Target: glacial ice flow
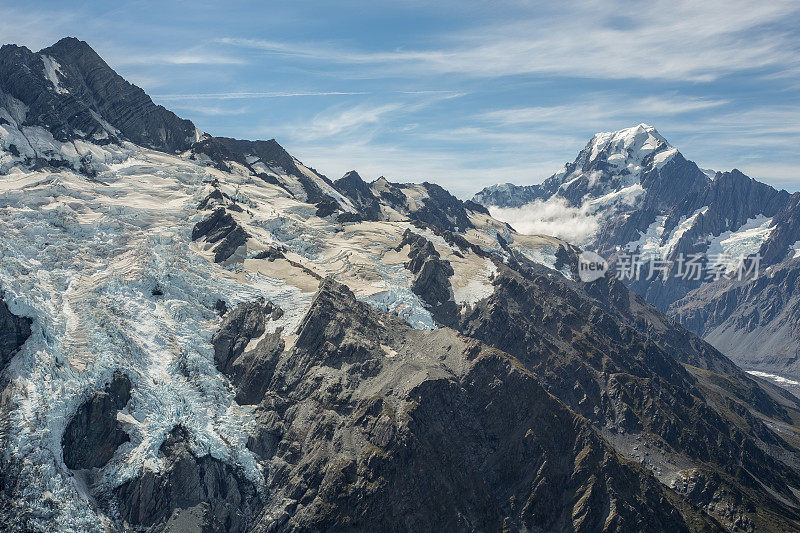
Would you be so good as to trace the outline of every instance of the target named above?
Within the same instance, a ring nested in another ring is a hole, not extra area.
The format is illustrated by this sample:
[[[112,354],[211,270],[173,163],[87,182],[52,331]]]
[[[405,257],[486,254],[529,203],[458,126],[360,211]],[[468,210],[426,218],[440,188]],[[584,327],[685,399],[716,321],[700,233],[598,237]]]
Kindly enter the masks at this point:
[[[307,305],[307,299],[285,284],[251,283],[232,277],[191,248],[190,233],[207,174],[201,169],[171,161],[171,168],[159,163],[160,154],[138,153],[130,164],[100,176],[103,185],[71,172],[14,174],[0,178],[0,222],[4,230],[0,244],[0,283],[13,312],[34,318],[33,334],[11,370],[17,376],[14,398],[20,408],[11,412],[11,453],[22,460],[30,497],[22,502],[35,518],[48,497],[60,502],[58,523],[83,531],[101,530],[101,523],[91,510],[75,479],[60,467],[61,435],[70,417],[89,394],[102,387],[116,369],[129,375],[134,384],[127,420],[131,441],[121,447],[126,460],[112,459],[99,483],[117,486],[143,467],[158,468],[158,448],[164,435],[180,420],[192,431],[201,450],[239,465],[254,480],[258,474],[255,460],[244,447],[250,414],[233,403],[226,383],[216,372],[209,340],[219,320],[212,308],[217,298],[233,304],[263,296],[284,307]],[[165,292],[161,297],[151,296],[156,284]]]
[[[244,171],[220,172],[206,158],[160,153],[127,143],[98,146],[88,141],[59,142],[45,129],[24,126],[26,107],[4,95],[0,105],[0,206],[0,287],[12,313],[33,318],[33,334],[7,371],[14,377],[13,399],[20,407],[10,412],[9,454],[21,464],[28,485],[22,511],[44,530],[54,520],[68,530],[102,531],[104,518],[93,511],[80,475],[73,476],[61,462],[61,437],[70,418],[93,392],[103,388],[117,369],[131,377],[132,399],[119,417],[130,437],[100,473],[99,489],[117,487],[145,468],[160,469],[158,450],[166,434],[180,421],[192,433],[195,449],[238,466],[257,487],[263,487],[263,477],[253,455],[245,446],[253,418],[252,409],[235,404],[229,382],[216,368],[210,341],[221,321],[214,308],[218,299],[229,307],[261,297],[281,307],[285,313],[267,326],[292,337],[312,303],[319,277],[330,276],[348,285],[360,300],[401,317],[417,329],[437,328],[429,311],[411,288],[412,276],[403,263],[409,258],[395,250],[407,228],[421,233],[448,256],[454,267],[454,297],[469,305],[491,294],[494,263],[465,250],[456,250],[440,236],[405,222],[364,222],[345,225],[315,216],[316,208],[293,196],[293,188],[274,185]],[[196,208],[216,186],[243,209],[229,212],[250,236],[243,257],[224,265],[213,262],[208,242],[191,240],[193,226],[211,213]],[[31,171],[25,167],[25,158],[67,161],[74,170],[88,157],[96,174],[90,178],[71,169]],[[482,248],[501,253],[492,225],[489,231],[475,232]],[[251,258],[269,246],[282,250],[286,258],[270,261]],[[284,184],[298,185],[296,177],[256,161]],[[535,252],[533,259],[555,267],[555,248]],[[298,162],[298,168],[327,192],[336,192],[323,180]],[[59,502],[56,518],[47,515],[50,500]],[[349,200],[335,193],[344,209],[353,208]],[[419,192],[411,185],[404,190],[413,195]]]
[[[225,182],[226,192],[244,201],[252,216],[247,225],[248,233],[269,235],[264,244],[277,244],[312,259],[324,256],[322,233],[302,224],[309,207],[288,197],[281,189],[248,177],[229,174],[177,157],[128,146],[90,147],[108,154],[107,163],[94,180],[73,172],[25,172],[15,169],[0,178],[0,283],[11,311],[34,319],[34,332],[21,355],[15,358],[11,370],[17,378],[15,396],[20,408],[12,412],[11,454],[23,461],[30,497],[25,502],[34,517],[46,506],[46,497],[60,501],[58,522],[77,530],[101,530],[101,520],[91,511],[79,483],[60,466],[61,436],[67,423],[80,404],[94,391],[102,388],[116,369],[129,375],[134,385],[131,402],[122,415],[131,438],[104,469],[100,486],[117,487],[143,468],[159,468],[158,449],[165,434],[179,421],[192,431],[198,450],[240,466],[256,486],[261,476],[251,453],[246,448],[247,429],[252,422],[250,409],[234,404],[227,382],[215,369],[210,339],[220,323],[213,306],[219,298],[230,306],[262,297],[283,308],[284,315],[268,327],[292,334],[311,305],[313,294],[281,279],[235,265],[225,268],[210,261],[202,246],[191,242],[192,225],[208,214],[195,210],[215,179]],[[411,282],[400,275],[386,276],[386,295],[380,306],[396,311],[418,327],[435,327],[423,304],[406,288]],[[42,134],[32,150],[57,147],[51,136]],[[164,295],[152,295],[157,286]]]
[[[727,272],[735,271],[741,259],[757,253],[763,244],[769,237],[774,227],[771,226],[772,219],[762,214],[750,219],[735,231],[727,231],[716,237],[710,236],[710,241],[707,253],[710,259],[724,265]]]

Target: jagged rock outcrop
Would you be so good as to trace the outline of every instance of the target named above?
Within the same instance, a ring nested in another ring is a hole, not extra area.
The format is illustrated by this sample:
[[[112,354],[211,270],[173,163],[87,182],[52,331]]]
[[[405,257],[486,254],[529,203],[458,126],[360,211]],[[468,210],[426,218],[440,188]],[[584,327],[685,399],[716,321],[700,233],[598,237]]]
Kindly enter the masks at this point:
[[[728,230],[740,227],[750,219],[762,215],[770,219],[788,207],[790,200],[789,192],[779,191],[768,185],[757,181],[745,175],[736,168],[729,172],[721,172],[700,191],[692,191],[681,198],[672,209],[665,228],[670,230],[677,226],[681,217],[707,206],[708,208],[688,231],[699,237],[711,234],[718,235]]]
[[[431,242],[424,237],[407,229],[397,249],[399,250],[408,245],[410,249],[408,254],[410,260],[405,267],[415,275],[411,288],[430,308],[432,315],[437,322],[446,325],[453,325],[458,309],[453,297],[453,291],[449,279],[454,273],[453,268],[448,261],[441,259],[440,255]]]
[[[195,225],[192,234],[193,242],[205,237],[205,242],[213,244],[214,261],[221,264],[231,258],[240,247],[245,245],[249,236],[246,231],[242,228],[224,207],[216,208],[213,213]]]
[[[413,219],[445,229],[452,231],[466,231],[473,226],[464,203],[437,184],[423,182],[422,187],[424,187],[427,194],[422,206],[413,211]]]
[[[271,303],[260,300],[252,302],[239,304],[234,311],[228,314],[212,340],[217,368],[226,375],[237,388],[236,401],[241,404],[257,404],[262,398],[272,376],[279,355],[283,352],[285,345],[281,329],[265,334],[267,320],[280,318],[283,311]],[[249,342],[262,337],[251,350],[246,350]]]
[[[355,171],[351,171],[333,184],[340,193],[349,199],[358,210],[356,219],[371,220],[395,220],[399,218],[407,218],[419,223],[428,224],[450,231],[465,231],[475,226],[469,217],[471,212],[485,213],[485,208],[472,203],[463,202],[438,185],[431,183],[411,184],[391,183],[382,176],[368,185]]]
[[[32,320],[26,317],[21,317],[11,313],[6,303],[2,298],[2,293],[0,293],[0,374],[4,370],[6,366],[30,336]]]
[[[192,450],[190,433],[181,425],[177,425],[167,436],[159,449],[163,464],[158,471],[146,469],[139,475],[114,490],[114,501],[125,527],[140,531],[226,531],[234,533],[248,531],[253,516],[261,504],[255,487],[241,473],[224,462],[207,455],[198,455]]]
[[[347,172],[342,178],[335,181],[334,185],[337,190],[351,200],[357,208],[359,216],[366,220],[380,220],[382,216],[381,204],[378,198],[374,194],[369,184],[367,184],[355,170]]]
[[[275,166],[292,173],[301,174],[295,163],[294,158],[273,139],[265,141],[252,141],[221,137],[211,137],[199,141],[192,149],[194,153],[206,155],[219,165],[224,165],[228,162],[235,162],[245,166],[249,166],[247,155],[257,158],[266,164]]]
[[[792,256],[796,255],[796,250],[792,249],[793,245],[800,240],[800,193],[794,193],[782,209],[773,217],[772,224],[774,228],[760,250],[763,262],[767,265],[774,265],[784,259],[787,255]]]
[[[281,146],[273,139],[266,141],[241,140],[232,138],[207,136],[193,145],[191,149],[194,158],[209,157],[219,169],[231,170],[235,164],[248,169],[256,176],[268,182],[281,186],[290,194],[294,196],[297,192],[277,178],[273,171],[284,172],[297,181],[302,192],[301,200],[318,206],[319,216],[326,216],[339,210],[341,206],[338,201],[329,195],[334,186],[324,175],[316,175],[316,179],[300,168],[299,163]]]
[[[212,181],[213,189],[200,203],[197,208],[199,210],[212,210],[214,211],[219,208],[225,208],[232,211],[238,212],[242,212],[243,208],[227,194],[223,193],[219,190],[218,183]]]
[[[128,435],[117,420],[117,412],[125,407],[130,398],[131,382],[126,375],[115,372],[111,382],[101,391],[94,392],[79,408],[68,424],[62,439],[63,461],[69,469],[101,468],[112,458],[118,446],[130,440]]]

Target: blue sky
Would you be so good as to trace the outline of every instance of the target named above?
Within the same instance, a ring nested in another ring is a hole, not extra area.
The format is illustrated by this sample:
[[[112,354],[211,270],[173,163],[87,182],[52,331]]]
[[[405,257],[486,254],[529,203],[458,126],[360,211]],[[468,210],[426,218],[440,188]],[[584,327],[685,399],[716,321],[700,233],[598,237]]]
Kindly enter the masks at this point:
[[[149,2],[26,2],[3,0],[0,39],[38,50],[69,34],[87,41],[123,76],[145,89],[156,100],[211,134],[254,139],[275,138],[299,159],[334,179],[353,168],[370,180],[382,175],[397,181],[435,180],[463,198],[489,184],[508,181],[520,184],[538,183],[576,155],[593,133],[650,122],[687,157],[705,168],[722,170],[738,168],[753,177],[794,192],[800,187],[800,2],[764,2],[611,2],[589,1],[563,3],[515,1],[473,2],[460,1],[284,2]]]

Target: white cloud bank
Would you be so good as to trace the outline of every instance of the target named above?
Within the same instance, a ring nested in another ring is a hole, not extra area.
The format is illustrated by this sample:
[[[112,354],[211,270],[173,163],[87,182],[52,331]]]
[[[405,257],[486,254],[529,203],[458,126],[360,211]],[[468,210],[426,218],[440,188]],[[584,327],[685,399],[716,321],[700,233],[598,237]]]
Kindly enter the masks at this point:
[[[585,207],[577,208],[570,205],[565,199],[556,196],[544,201],[539,199],[520,207],[507,208],[499,207],[489,207],[490,214],[495,218],[509,224],[519,233],[531,235],[536,234],[551,235],[577,245],[583,244],[592,238],[597,232],[599,228],[599,222],[596,216],[591,215]]]

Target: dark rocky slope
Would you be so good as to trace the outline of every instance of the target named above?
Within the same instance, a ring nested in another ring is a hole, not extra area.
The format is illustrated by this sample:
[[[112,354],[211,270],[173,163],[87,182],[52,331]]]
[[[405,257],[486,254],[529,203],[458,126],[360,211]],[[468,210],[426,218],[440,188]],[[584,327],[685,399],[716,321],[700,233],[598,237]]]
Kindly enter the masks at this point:
[[[80,494],[109,517],[108,529],[143,531],[319,531],[323,530],[594,531],[786,531],[800,528],[800,402],[749,378],[720,354],[609,277],[587,285],[573,282],[517,253],[507,241],[497,235],[502,251],[473,245],[463,233],[484,208],[458,200],[435,185],[392,184],[382,178],[368,185],[352,173],[335,185],[362,213],[348,213],[324,177],[306,171],[274,141],[254,142],[208,137],[187,146],[185,156],[226,168],[240,164],[253,176],[298,191],[296,197],[316,207],[335,232],[350,220],[411,220],[428,228],[461,251],[495,261],[494,293],[473,305],[456,306],[450,296],[453,267],[427,238],[408,232],[397,245],[411,249],[408,265],[415,291],[447,327],[417,331],[397,317],[358,301],[348,288],[326,278],[296,332],[271,331],[282,311],[266,300],[242,304],[229,312],[223,301],[214,307],[225,316],[211,341],[214,363],[234,394],[220,396],[232,409],[255,414],[245,449],[229,446],[247,457],[212,456],[184,424],[175,425],[158,446],[158,469],[141,469],[116,487],[96,482],[100,476],[86,476]],[[102,465],[123,440],[115,421],[128,389],[116,379],[79,408],[64,436],[64,458],[77,469]],[[196,226],[193,238],[211,243],[215,259],[226,264],[248,236],[236,220],[238,205],[216,189],[200,203],[208,216]],[[13,507],[26,496],[25,482],[8,454],[0,454],[0,517],[17,517]],[[136,117],[126,122],[109,111],[115,125],[154,124],[146,139],[164,139],[163,151],[180,150],[181,122],[172,136],[158,133],[170,120]],[[22,319],[10,318],[1,310],[14,354],[31,327]],[[687,161],[677,158],[666,168],[691,187],[703,179]],[[559,246],[557,268],[574,263],[576,248]],[[190,384],[221,377],[204,365],[202,374],[181,374]],[[66,73],[83,60],[55,51]],[[286,259],[281,249],[271,246],[256,256],[268,260]],[[663,206],[655,196],[638,221],[643,223]],[[665,188],[661,173],[644,176],[652,191]],[[37,89],[69,99],[49,81]],[[577,181],[573,193],[592,190],[596,183]],[[589,171],[604,171],[603,161],[585,162]],[[13,407],[3,392],[0,419]],[[24,516],[12,523],[20,530],[30,529]],[[258,172],[252,157],[272,169]],[[45,69],[45,54],[33,54]],[[35,112],[30,119],[50,126]]]
[[[788,517],[791,523],[799,519],[798,501],[789,487],[800,482],[795,434],[788,439],[770,430],[762,418],[773,418],[792,425],[800,402],[794,403],[791,414],[767,395],[740,370],[726,377],[742,388],[754,392],[756,397],[726,395],[727,405],[717,405],[691,371],[672,356],[681,354],[659,346],[660,337],[670,341],[665,331],[648,337],[613,316],[602,301],[587,299],[544,276],[523,276],[507,271],[498,276],[496,293],[467,314],[460,330],[516,357],[556,396],[596,426],[622,451],[632,452],[633,441],[642,452],[641,460],[667,483],[675,487],[687,463],[713,477],[724,491],[697,491],[701,496],[694,503],[715,508],[717,503],[709,494],[726,499],[727,510],[717,517],[728,524],[746,528],[768,528]],[[695,360],[710,368],[724,367],[722,355],[709,348],[706,354],[694,354]]]
[[[774,266],[767,275],[751,281],[728,281],[724,283],[700,287],[670,307],[670,314],[687,327],[702,335],[736,360],[738,364],[747,369],[771,372],[781,375],[800,376],[800,262],[792,261]]]
[[[11,313],[6,303],[2,298],[2,293],[0,293],[0,374],[4,370],[6,366],[30,336],[32,322],[30,318],[17,316]]]
[[[715,521],[661,485],[643,469],[619,457],[586,422],[545,391],[520,361],[445,329],[427,332],[413,330],[400,320],[356,301],[346,287],[325,281],[301,327],[294,349],[282,355],[259,407],[261,418],[250,445],[270,467],[268,505],[254,528],[259,531],[358,530],[525,530],[613,531],[639,529],[682,531],[720,528]]]
[[[212,340],[217,368],[230,379],[236,388],[236,401],[241,404],[257,404],[263,396],[271,378],[278,360],[278,356],[284,351],[285,345],[281,328],[265,335],[267,321],[279,318],[284,312],[270,302],[256,301],[240,304],[236,309],[226,316],[219,330]],[[263,336],[261,340],[249,351],[245,350],[249,342]]]
[[[79,408],[70,421],[62,437],[63,460],[66,466],[71,469],[100,468],[108,462],[121,444],[130,441],[127,433],[123,430],[116,417],[118,411],[124,408],[130,398],[131,383],[128,377],[120,373],[115,373],[112,380],[103,390],[93,393]]]
[[[626,529],[641,519],[653,530],[700,529],[698,524],[744,530],[779,530],[799,521],[798,502],[789,487],[798,485],[797,437],[785,439],[764,423],[797,425],[799,405],[772,391],[767,393],[740,371],[731,376],[680,364],[658,344],[677,342],[667,330],[680,328],[667,320],[658,325],[649,318],[659,313],[646,304],[619,306],[600,292],[597,298],[527,272],[523,275],[509,270],[498,278],[496,293],[463,318],[463,332],[503,350],[495,351],[447,329],[424,333],[354,300],[346,288],[326,280],[298,332],[297,344],[288,352],[273,351],[263,365],[250,365],[237,379],[254,372],[269,385],[260,394],[258,423],[248,445],[268,465],[280,465],[270,485],[278,492],[256,527],[266,530],[450,528],[476,530],[539,528],[546,530]],[[618,509],[615,497],[600,496],[575,459],[586,454],[599,459],[587,471],[606,471],[606,485],[622,478],[646,499],[635,504],[655,505],[648,494],[679,508],[684,515],[650,517],[616,516],[601,524],[593,513],[604,506]],[[264,332],[263,302],[240,307],[239,317],[226,322],[223,336],[241,347]],[[618,453],[637,460],[676,492],[633,481]],[[725,358],[705,344],[705,351],[695,355],[695,361],[719,370],[726,367]],[[651,322],[654,339],[646,340],[616,315]],[[403,494],[413,494],[414,505],[428,501],[423,513],[402,509]],[[556,460],[569,447],[575,454],[568,469]],[[599,499],[591,505],[570,490]],[[699,516],[695,506],[706,508],[715,518]],[[601,458],[610,442],[615,459]],[[565,494],[563,501],[543,494]],[[475,488],[463,495],[456,487]],[[571,525],[564,513],[571,506]]]
[[[191,434],[179,424],[166,437],[160,448],[160,453],[165,464],[158,472],[147,470],[114,490],[114,500],[118,507],[125,530],[186,532],[191,531],[224,531],[235,533],[247,531],[260,501],[255,487],[233,468],[221,461],[207,455],[198,456],[191,448]]]
[[[155,105],[143,90],[129,83],[111,69],[87,43],[74,38],[68,37],[47,48],[35,53],[24,47],[5,45],[0,50],[0,90],[29,106],[26,123],[46,126],[57,140],[65,141],[80,138],[93,139],[96,134],[102,142],[112,142],[121,138],[127,139],[139,145],[169,152],[185,151],[196,139],[196,130],[191,121],[181,119],[163,107]],[[54,72],[63,90],[57,91],[44,74],[46,57],[55,59],[60,67]],[[109,130],[106,124],[110,124],[118,133]]]

